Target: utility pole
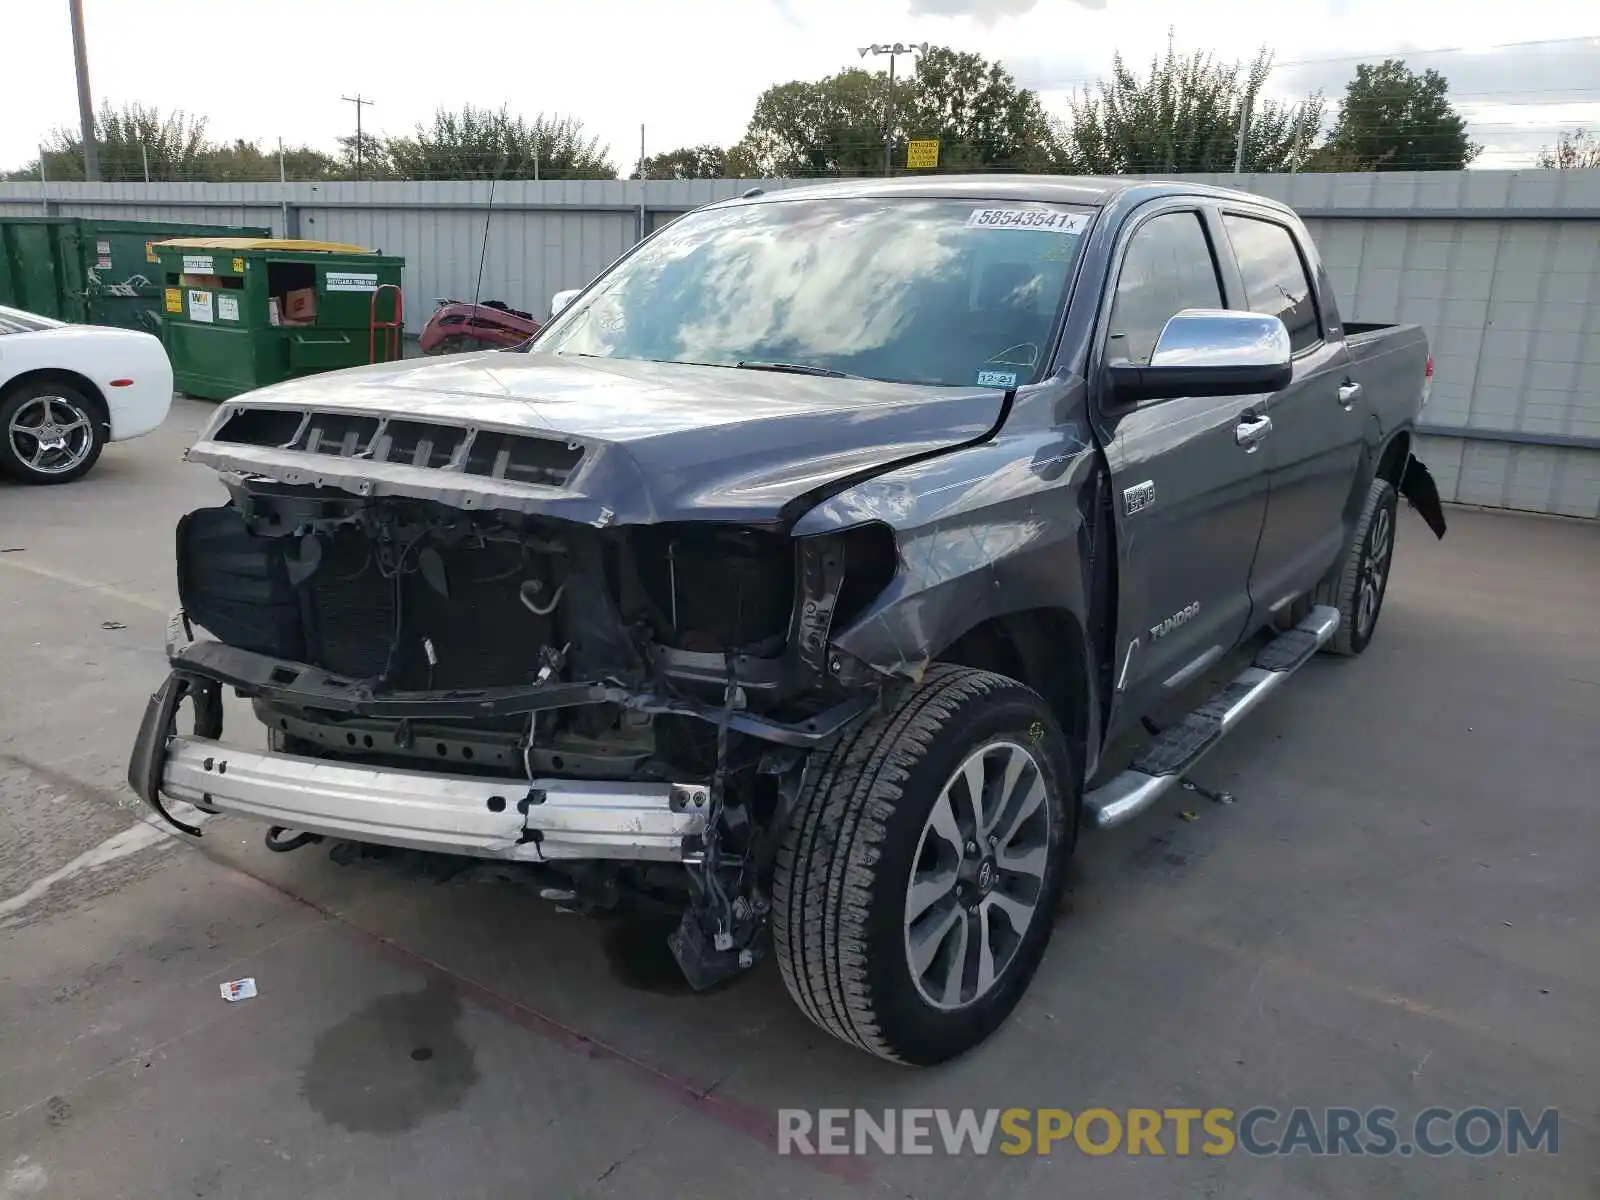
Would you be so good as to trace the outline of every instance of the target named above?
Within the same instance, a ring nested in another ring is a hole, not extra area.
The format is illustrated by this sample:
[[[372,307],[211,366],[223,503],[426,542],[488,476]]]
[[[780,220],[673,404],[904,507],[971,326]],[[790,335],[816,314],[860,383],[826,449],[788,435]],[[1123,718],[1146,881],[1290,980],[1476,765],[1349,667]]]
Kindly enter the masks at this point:
[[[359,182],[362,178],[364,147],[362,129],[362,111],[365,106],[371,106],[374,102],[361,96],[359,91],[356,96],[341,96],[342,100],[352,103],[356,106],[356,178]]]
[[[907,44],[897,42],[892,44],[875,44],[859,48],[859,54],[863,58],[869,54],[878,55],[888,55],[890,62],[888,77],[884,139],[884,176],[892,175],[894,134],[894,89],[896,57],[904,54],[927,53],[929,43]]]
[[[94,114],[90,86],[82,4],[82,0],[69,0],[72,28],[80,117],[81,134],[84,150],[85,180],[92,182],[100,180],[97,143],[95,137]]]

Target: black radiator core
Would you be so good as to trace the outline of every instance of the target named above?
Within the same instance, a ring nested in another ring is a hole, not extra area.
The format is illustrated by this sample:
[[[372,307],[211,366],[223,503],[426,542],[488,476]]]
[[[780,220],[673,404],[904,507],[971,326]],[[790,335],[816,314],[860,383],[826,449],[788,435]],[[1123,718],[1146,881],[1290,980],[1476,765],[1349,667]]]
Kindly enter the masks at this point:
[[[545,564],[516,545],[500,543],[449,549],[425,541],[403,555],[403,569],[385,573],[369,539],[359,531],[346,529],[323,541],[321,562],[305,587],[309,655],[315,666],[362,679],[383,679],[389,689],[410,690],[511,686],[530,681],[540,668],[539,654],[550,634],[549,618],[534,615],[518,598],[523,580],[548,577]],[[442,582],[449,595],[441,594],[435,584]]]

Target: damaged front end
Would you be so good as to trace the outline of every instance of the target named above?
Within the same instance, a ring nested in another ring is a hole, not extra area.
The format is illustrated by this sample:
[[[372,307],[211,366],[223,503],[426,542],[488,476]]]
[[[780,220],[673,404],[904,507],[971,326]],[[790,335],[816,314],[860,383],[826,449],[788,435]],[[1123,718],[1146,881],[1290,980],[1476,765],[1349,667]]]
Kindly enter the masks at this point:
[[[827,743],[878,703],[880,684],[844,686],[829,653],[829,634],[867,606],[895,576],[895,536],[881,523],[803,539],[778,526],[705,522],[626,525],[571,520],[483,505],[472,511],[433,500],[228,473],[229,504],[188,513],[176,531],[181,614],[169,647],[171,676],[151,700],[128,771],[131,787],[179,829],[198,835],[163,799],[259,820],[299,838],[432,851],[527,863],[579,906],[611,906],[629,899],[667,903],[686,913],[672,944],[691,983],[706,987],[759,955],[770,869],[809,749]],[[269,734],[267,752],[222,743],[224,688],[248,700]],[[186,699],[193,705],[193,733],[178,734],[178,711]]]

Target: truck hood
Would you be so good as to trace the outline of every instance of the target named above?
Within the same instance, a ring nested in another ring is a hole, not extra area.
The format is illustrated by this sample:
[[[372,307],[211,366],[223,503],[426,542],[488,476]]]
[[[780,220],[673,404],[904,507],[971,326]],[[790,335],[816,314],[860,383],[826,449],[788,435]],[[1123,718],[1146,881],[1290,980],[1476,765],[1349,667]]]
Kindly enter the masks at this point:
[[[959,446],[992,431],[1004,410],[1004,393],[994,389],[934,387],[690,365],[507,352],[488,352],[401,362],[305,378],[248,393],[223,404],[187,457],[223,471],[340,488],[361,495],[411,496],[474,509],[506,509],[605,524],[720,519],[767,523],[794,515],[793,506],[836,480],[864,477],[904,460]]]

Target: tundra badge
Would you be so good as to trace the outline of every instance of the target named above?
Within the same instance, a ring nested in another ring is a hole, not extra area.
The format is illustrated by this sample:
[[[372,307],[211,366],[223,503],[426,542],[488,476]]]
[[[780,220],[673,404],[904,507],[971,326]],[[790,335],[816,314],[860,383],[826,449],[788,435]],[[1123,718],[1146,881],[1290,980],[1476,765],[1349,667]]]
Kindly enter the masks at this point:
[[[1152,506],[1157,498],[1154,481],[1148,480],[1124,489],[1125,513],[1130,516],[1134,515]]]
[[[1160,638],[1186,623],[1198,613],[1200,606],[1199,602],[1195,601],[1150,628],[1149,633],[1153,640]]]

